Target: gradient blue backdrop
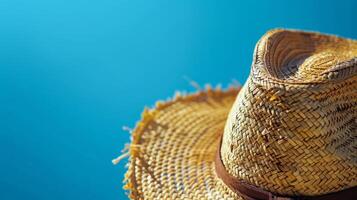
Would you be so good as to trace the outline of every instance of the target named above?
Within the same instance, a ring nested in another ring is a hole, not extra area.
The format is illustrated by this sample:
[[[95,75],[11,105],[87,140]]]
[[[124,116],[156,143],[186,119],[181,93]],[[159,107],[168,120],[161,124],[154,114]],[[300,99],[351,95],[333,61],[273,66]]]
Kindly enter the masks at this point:
[[[353,38],[357,37],[356,1],[322,1],[302,0],[295,2],[285,0],[272,2],[254,1],[172,0],[62,0],[58,1],[40,0],[0,0],[0,195],[3,200],[25,199],[47,200],[80,199],[126,199],[125,192],[121,189],[125,161],[114,167],[111,163],[111,159],[117,156],[125,143],[129,141],[129,134],[120,128],[124,125],[133,127],[145,105],[153,105],[156,100],[172,96],[175,90],[193,90],[183,77],[187,76],[199,83],[228,84],[233,78],[243,83],[248,75],[254,46],[259,37],[267,30],[276,27],[283,27],[314,30],[331,33]]]

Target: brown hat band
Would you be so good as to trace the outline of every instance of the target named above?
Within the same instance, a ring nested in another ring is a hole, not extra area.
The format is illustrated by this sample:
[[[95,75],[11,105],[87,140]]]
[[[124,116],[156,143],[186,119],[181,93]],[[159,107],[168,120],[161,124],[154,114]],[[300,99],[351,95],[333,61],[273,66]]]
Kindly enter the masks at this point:
[[[293,196],[289,197],[285,196],[285,197],[277,195],[265,190],[252,185],[248,184],[237,178],[228,173],[225,168],[222,161],[220,152],[222,140],[222,135],[220,139],[220,144],[218,149],[216,153],[215,164],[215,169],[218,177],[234,192],[242,196],[246,200],[326,200],[347,199],[345,200],[353,199],[357,199],[357,187],[354,187],[337,192],[327,194],[318,196]]]

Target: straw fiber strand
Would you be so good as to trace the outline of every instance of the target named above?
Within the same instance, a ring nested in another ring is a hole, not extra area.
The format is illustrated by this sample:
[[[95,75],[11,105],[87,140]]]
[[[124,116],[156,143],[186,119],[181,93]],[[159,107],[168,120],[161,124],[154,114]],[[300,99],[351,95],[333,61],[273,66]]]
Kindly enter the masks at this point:
[[[237,195],[231,192],[215,175],[214,170],[213,163],[218,144],[219,138],[222,134],[227,115],[238,91],[237,89],[231,89],[227,91],[213,90],[209,89],[192,95],[175,97],[177,98],[172,101],[157,104],[156,108],[152,110],[145,110],[142,119],[133,132],[132,144],[130,146],[130,160],[128,172],[126,174],[126,184],[125,188],[130,190],[130,195],[131,199],[240,199]]]

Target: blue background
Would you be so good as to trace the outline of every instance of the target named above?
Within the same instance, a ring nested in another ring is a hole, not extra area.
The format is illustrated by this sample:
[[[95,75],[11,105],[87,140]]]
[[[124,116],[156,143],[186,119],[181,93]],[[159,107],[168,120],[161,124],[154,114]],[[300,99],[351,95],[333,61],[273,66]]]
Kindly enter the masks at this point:
[[[129,134],[121,129],[122,125],[133,127],[145,105],[152,106],[157,99],[164,99],[173,95],[175,90],[194,90],[183,77],[187,76],[201,84],[207,83],[228,85],[235,78],[243,84],[248,75],[255,43],[266,30],[277,27],[297,28],[331,33],[353,38],[357,38],[356,1],[320,1],[302,0],[294,2],[285,0],[272,2],[254,1],[168,0],[62,0],[58,1],[38,0],[0,0],[0,190],[0,199],[34,199],[38,200],[59,199],[126,199],[125,192],[122,188],[125,161],[114,167],[110,161],[119,154],[125,143],[129,141]]]

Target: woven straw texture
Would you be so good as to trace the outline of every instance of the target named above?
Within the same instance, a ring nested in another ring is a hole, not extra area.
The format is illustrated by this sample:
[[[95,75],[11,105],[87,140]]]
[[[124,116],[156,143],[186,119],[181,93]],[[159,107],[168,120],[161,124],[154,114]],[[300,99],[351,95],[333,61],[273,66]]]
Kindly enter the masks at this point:
[[[223,162],[229,173],[251,184],[282,195],[318,195],[337,191],[357,185],[357,139],[357,42],[321,34],[291,31],[274,30],[268,33],[257,44],[251,75],[236,100],[226,125],[221,152]]]
[[[215,175],[214,158],[223,132],[222,146],[220,150],[223,163],[229,173],[243,181],[280,195],[318,195],[342,190],[357,185],[357,142],[357,45],[356,41],[316,33],[282,30],[273,30],[264,35],[257,44],[254,55],[251,74],[242,89],[230,89],[226,91],[209,89],[185,96],[178,95],[173,100],[157,104],[154,109],[146,109],[136,127],[132,132],[132,141],[129,147],[130,160],[125,178],[125,189],[130,190],[130,199],[243,199],[232,191]]]
[[[208,91],[202,92],[187,96],[178,96],[172,101],[157,104],[155,109],[151,110],[145,110],[141,120],[134,131],[132,137],[132,143],[130,147],[130,159],[129,168],[125,178],[127,183],[124,189],[130,189],[130,198],[135,199],[240,199],[218,180],[215,174],[213,163],[219,140],[219,138],[222,134],[228,113],[235,99],[237,93],[237,89],[231,89],[225,92],[208,89]]]

